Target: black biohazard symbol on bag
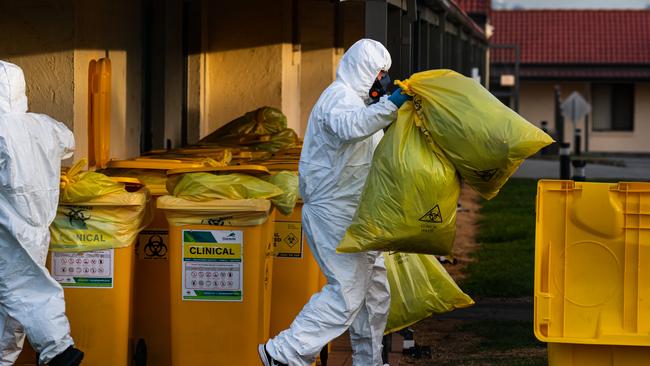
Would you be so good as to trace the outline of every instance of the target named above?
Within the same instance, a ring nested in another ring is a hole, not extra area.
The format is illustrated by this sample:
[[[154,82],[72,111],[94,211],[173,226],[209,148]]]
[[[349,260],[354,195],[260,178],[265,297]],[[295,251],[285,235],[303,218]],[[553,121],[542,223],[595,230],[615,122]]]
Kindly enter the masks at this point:
[[[498,171],[498,169],[490,169],[492,170],[475,171],[476,175],[481,179],[486,182],[489,182],[495,175]]]
[[[441,223],[444,221],[443,220],[439,206],[440,205],[436,205],[418,220],[422,222],[435,223]]]
[[[147,257],[164,257],[167,251],[167,247],[164,242],[160,235],[152,235],[149,239],[147,243],[144,248],[144,252]]]
[[[70,225],[73,227],[86,229],[86,221],[91,218],[87,208],[81,207],[70,207],[66,215],[68,217]]]
[[[290,234],[286,236],[284,240],[287,245],[291,248],[297,244],[298,240],[298,238],[292,233],[290,233]]]

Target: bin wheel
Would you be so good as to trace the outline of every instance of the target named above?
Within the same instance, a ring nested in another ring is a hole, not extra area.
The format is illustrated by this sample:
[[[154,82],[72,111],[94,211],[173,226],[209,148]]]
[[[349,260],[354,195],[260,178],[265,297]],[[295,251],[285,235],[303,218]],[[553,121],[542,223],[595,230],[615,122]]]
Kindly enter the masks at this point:
[[[146,366],[147,364],[147,351],[146,342],[142,339],[138,339],[134,355],[134,362],[135,366]]]

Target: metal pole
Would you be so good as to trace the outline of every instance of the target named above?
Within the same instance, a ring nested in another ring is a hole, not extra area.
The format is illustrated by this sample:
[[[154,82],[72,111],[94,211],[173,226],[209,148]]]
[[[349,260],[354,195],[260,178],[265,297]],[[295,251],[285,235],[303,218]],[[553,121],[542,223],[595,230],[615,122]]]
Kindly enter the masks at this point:
[[[515,75],[514,106],[514,111],[519,113],[520,95],[520,50],[519,45],[515,45],[515,69],[514,71]]]
[[[585,132],[585,152],[588,153],[589,153],[589,115],[588,113],[585,117],[585,128],[584,126]]]
[[[576,181],[585,181],[586,179],[585,169],[586,165],[586,161],[584,160],[573,160],[572,164],[574,168],[574,174],[572,179]]]
[[[571,179],[571,168],[570,147],[570,143],[561,142],[559,151],[560,157],[560,179],[567,180]]]
[[[548,122],[544,120],[545,121],[541,121],[541,129],[543,132],[548,134],[549,133],[548,128]],[[546,146],[541,149],[541,155],[547,155],[549,152],[549,148],[550,147]]]
[[[558,143],[564,143],[564,119],[561,113],[560,107],[561,103],[560,97],[561,93],[559,85],[555,85],[555,125]]]
[[[574,153],[576,156],[580,156],[581,154],[581,130],[580,128],[576,128],[574,134]]]

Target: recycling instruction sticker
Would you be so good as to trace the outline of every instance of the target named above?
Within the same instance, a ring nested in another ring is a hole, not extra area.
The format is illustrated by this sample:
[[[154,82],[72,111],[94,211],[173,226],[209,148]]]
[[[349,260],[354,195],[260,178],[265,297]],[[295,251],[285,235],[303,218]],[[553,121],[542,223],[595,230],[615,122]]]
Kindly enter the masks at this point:
[[[194,301],[243,301],[243,232],[226,230],[183,230],[182,282],[182,299]]]
[[[75,253],[52,252],[51,258],[52,264],[52,275],[56,281],[60,283],[62,287],[89,288],[113,288],[114,282],[114,249]]]
[[[274,237],[274,249],[275,257],[294,258],[302,258],[303,254],[303,244],[302,227],[301,222],[289,221],[276,221]]]
[[[168,260],[168,230],[144,230],[139,235],[136,250],[139,260]]]

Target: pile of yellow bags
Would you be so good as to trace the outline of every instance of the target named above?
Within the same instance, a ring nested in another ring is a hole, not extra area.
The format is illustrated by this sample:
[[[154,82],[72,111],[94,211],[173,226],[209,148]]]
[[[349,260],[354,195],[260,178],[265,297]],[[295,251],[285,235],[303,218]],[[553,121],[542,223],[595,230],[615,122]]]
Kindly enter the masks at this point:
[[[522,162],[543,147],[553,142],[549,136],[501,103],[476,81],[449,70],[435,70],[414,74],[410,79],[398,83],[405,92],[413,96],[413,101],[405,103],[399,111],[397,122],[391,125],[375,151],[371,169],[355,216],[337,250],[341,252],[359,252],[371,250],[394,251],[443,255],[450,253],[455,236],[455,215],[459,192],[459,182],[457,175],[486,199],[492,199]]]
[[[275,152],[295,145],[298,140],[297,134],[291,129],[287,127],[287,118],[280,110],[270,107],[264,107],[248,112],[244,115],[230,122],[199,141],[199,145],[212,145],[238,147],[247,147],[253,150],[257,150]]]

